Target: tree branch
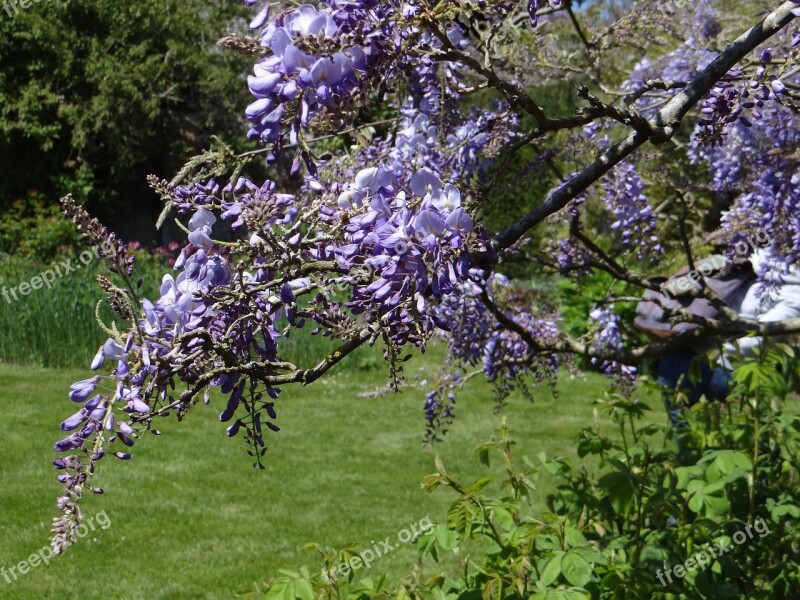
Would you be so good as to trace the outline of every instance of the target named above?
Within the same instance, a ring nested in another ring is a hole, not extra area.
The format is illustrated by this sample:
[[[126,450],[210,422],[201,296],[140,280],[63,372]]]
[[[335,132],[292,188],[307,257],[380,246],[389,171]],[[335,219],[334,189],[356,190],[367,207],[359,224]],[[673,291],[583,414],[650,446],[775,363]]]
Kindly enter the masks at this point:
[[[604,152],[584,170],[548,194],[541,204],[532,209],[529,213],[495,236],[492,243],[496,250],[501,250],[509,247],[517,241],[529,230],[540,223],[548,216],[559,210],[601,178],[648,141],[659,144],[670,139],[684,117],[714,86],[720,79],[751,51],[777,33],[795,18],[791,11],[797,6],[792,2],[786,2],[733,42],[692,81],[682,90],[672,97],[648,122],[651,131],[640,129],[632,132],[624,139]],[[488,254],[474,256],[475,262],[481,266],[488,261]]]

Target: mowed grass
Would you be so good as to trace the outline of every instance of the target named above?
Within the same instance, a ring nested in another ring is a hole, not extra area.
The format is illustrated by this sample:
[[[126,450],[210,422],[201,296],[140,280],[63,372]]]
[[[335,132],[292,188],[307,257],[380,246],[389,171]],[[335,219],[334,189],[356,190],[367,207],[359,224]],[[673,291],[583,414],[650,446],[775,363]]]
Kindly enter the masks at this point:
[[[592,400],[602,396],[606,381],[599,375],[562,379],[557,400],[543,387],[534,404],[515,394],[501,414],[495,414],[492,388],[475,377],[459,395],[456,420],[442,444],[422,450],[424,393],[419,388],[372,399],[356,397],[385,383],[384,369],[339,371],[307,388],[287,387],[276,405],[281,432],[269,436],[265,472],[253,468],[241,438],[226,439],[224,425],[219,422],[220,400],[195,408],[181,424],[171,418],[159,422],[160,438],[149,434],[134,447],[134,460],[123,462],[109,456],[100,463],[95,483],[107,493],[86,498],[82,508],[88,518],[104,511],[111,523],[107,529],[98,528],[48,566],[40,565],[10,584],[0,577],[0,598],[64,599],[121,598],[228,598],[269,578],[280,568],[316,563],[314,555],[302,546],[311,540],[334,547],[353,542],[361,550],[429,516],[432,522],[444,522],[451,497],[444,493],[427,494],[419,488],[424,476],[434,471],[433,458],[438,452],[450,474],[465,481],[487,475],[472,451],[506,419],[519,443],[518,458],[544,452],[576,459],[574,436],[585,426],[613,427],[606,420],[593,416]],[[48,544],[50,526],[60,488],[51,465],[60,422],[76,409],[66,396],[70,383],[88,376],[83,370],[52,370],[0,365],[0,471],[3,483],[0,487],[0,565],[8,569]],[[398,578],[408,573],[416,558],[415,548],[406,544],[378,561],[371,573],[385,571]],[[435,376],[438,352],[416,358],[406,366],[410,378]],[[654,410],[654,418],[660,418],[664,411]]]

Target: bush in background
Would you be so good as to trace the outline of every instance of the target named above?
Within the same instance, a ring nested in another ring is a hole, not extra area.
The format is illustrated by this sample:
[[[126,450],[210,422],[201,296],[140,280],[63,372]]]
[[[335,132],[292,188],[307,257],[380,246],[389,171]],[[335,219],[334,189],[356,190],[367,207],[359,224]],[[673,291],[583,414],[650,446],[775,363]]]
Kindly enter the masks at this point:
[[[60,253],[70,250],[77,250],[80,246],[78,235],[74,225],[64,218],[58,205],[47,204],[42,194],[33,193],[25,200],[16,200],[9,209],[0,213],[0,254],[16,254],[31,258],[37,258],[41,260],[52,260]]]

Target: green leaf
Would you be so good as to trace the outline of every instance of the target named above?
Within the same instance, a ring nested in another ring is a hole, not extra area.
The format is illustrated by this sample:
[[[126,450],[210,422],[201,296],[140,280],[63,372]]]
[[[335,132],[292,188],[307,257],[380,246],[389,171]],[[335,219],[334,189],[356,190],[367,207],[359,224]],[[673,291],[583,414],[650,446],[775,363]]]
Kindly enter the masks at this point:
[[[602,565],[608,564],[608,558],[600,552],[595,549],[591,546],[583,546],[581,547],[576,547],[571,549],[570,552],[578,555],[584,558],[587,562]]]
[[[700,513],[703,507],[704,500],[702,494],[696,494],[691,497],[688,503],[688,506],[691,511],[695,513]]]
[[[507,531],[513,530],[516,526],[512,513],[508,510],[502,507],[495,507],[493,510],[493,516],[497,523]]]
[[[591,580],[592,574],[592,569],[589,563],[582,557],[576,553],[568,552],[561,558],[561,570],[564,576],[569,583],[577,587],[583,587]]]
[[[584,546],[588,545],[588,542],[584,536],[579,530],[574,527],[570,526],[565,526],[564,530],[565,538],[569,546]]]
[[[699,515],[701,512],[707,516],[720,516],[726,514],[730,507],[728,500],[723,495],[725,482],[721,481],[710,483],[700,480],[692,480],[686,488],[689,493],[693,494],[688,503],[688,508]]]
[[[598,482],[599,487],[603,489],[608,493],[611,504],[615,511],[621,514],[625,513],[632,502],[634,497],[634,491],[633,486],[627,474],[623,472],[616,471],[603,475]]]
[[[279,579],[269,588],[264,596],[264,600],[295,600],[293,586],[291,580],[285,579]]]
[[[738,468],[744,469],[749,471],[752,470],[752,463],[749,457],[742,452],[734,450],[721,450],[710,453],[704,457],[702,462],[711,461],[707,469],[716,468],[723,477],[728,475]]]
[[[535,545],[537,549],[542,551],[553,550],[561,548],[560,541],[557,536],[550,534],[541,534],[536,537],[535,541]]]
[[[474,483],[472,485],[468,490],[468,494],[472,495],[476,494],[492,481],[492,477],[485,477],[478,480]]]
[[[479,460],[484,466],[489,467],[490,465],[490,457],[489,446],[483,444],[478,450],[478,454]]]
[[[446,550],[452,550],[459,546],[459,536],[455,531],[443,525],[438,525],[436,528],[436,537],[437,541],[442,548]]]
[[[561,574],[561,560],[564,553],[560,551],[555,553],[541,573],[541,577],[539,581],[540,585],[546,587],[556,581]]]
[[[464,496],[455,501],[448,512],[448,526],[457,533],[464,537],[468,537],[473,529],[473,523],[477,516],[477,509],[470,497]]]
[[[294,587],[295,597],[300,600],[314,600],[314,593],[313,588],[311,584],[308,580],[304,579],[296,579],[294,582]]]
[[[440,456],[437,454],[434,458],[434,464],[439,474],[444,477],[447,477],[447,473],[441,460]]]
[[[436,545],[437,537],[434,530],[428,530],[427,532],[419,536],[416,542],[417,547],[420,557],[421,558],[429,554],[433,558],[434,562],[438,562],[438,551]]]
[[[779,505],[775,507],[771,510],[771,516],[774,521],[780,521],[789,516],[796,518],[800,517],[800,509],[798,506],[789,504],[791,505]]]

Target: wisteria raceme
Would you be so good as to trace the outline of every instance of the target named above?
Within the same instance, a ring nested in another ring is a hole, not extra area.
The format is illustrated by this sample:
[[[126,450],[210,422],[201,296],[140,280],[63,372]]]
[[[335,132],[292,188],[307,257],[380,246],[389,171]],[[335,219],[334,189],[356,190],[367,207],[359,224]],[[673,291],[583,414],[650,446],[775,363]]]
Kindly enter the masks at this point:
[[[284,11],[267,25],[269,17],[269,4],[250,24],[252,29],[262,29],[261,36],[262,45],[272,53],[255,66],[253,75],[248,80],[250,91],[257,99],[247,109],[247,117],[255,123],[248,136],[259,137],[266,142],[276,142],[281,139],[283,120],[291,123],[292,144],[296,144],[300,127],[308,127],[311,119],[328,105],[336,106],[351,95],[359,86],[359,73],[363,75],[380,62],[389,42],[378,26],[385,6],[378,2],[341,2],[318,8],[311,5],[304,5]],[[378,20],[373,15],[373,11],[377,12]]]
[[[228,397],[227,406],[220,416],[221,421],[230,421],[240,404],[246,402],[248,415],[228,429],[231,436],[241,425],[251,429],[255,446],[264,447],[260,417],[264,410],[274,419],[274,410],[261,400],[262,391],[275,398],[279,390],[271,386],[245,388],[246,378],[234,371],[209,378],[204,385],[197,386],[198,375],[226,364],[234,357],[244,363],[254,356],[264,362],[276,357],[278,333],[274,330],[272,317],[283,305],[268,298],[266,293],[250,294],[259,312],[247,307],[219,311],[215,306],[218,291],[229,287],[233,280],[227,259],[212,250],[211,228],[217,219],[208,208],[217,208],[212,198],[218,187],[212,184],[176,191],[176,202],[192,213],[189,223],[189,244],[175,263],[179,276],[165,275],[157,301],[142,300],[143,317],[127,335],[109,339],[99,350],[91,365],[93,370],[99,370],[110,362],[114,366],[110,374],[78,382],[71,387],[70,398],[84,407],[62,424],[62,429],[73,433],[56,444],[56,451],[72,453],[54,462],[66,490],[58,503],[62,515],[54,520],[54,550],[60,553],[74,541],[81,514],[77,505],[98,461],[109,453],[123,460],[132,458],[129,450],[141,431],[151,429],[152,416],[173,411],[182,415],[206,385],[218,386]],[[196,387],[191,394],[176,399],[172,395],[177,380]],[[247,285],[267,278],[262,272],[255,276],[241,272],[238,283]],[[92,396],[96,388],[104,382],[106,391]],[[68,204],[67,210],[81,216],[80,209]],[[266,427],[278,427],[264,419]]]
[[[614,233],[613,246],[616,251],[633,252],[637,259],[653,261],[665,251],[657,234],[657,216],[646,195],[647,186],[637,172],[635,165],[629,161],[622,161],[600,181],[600,185],[595,188],[611,221],[610,225],[605,225]],[[574,278],[589,273],[592,253],[574,236],[573,227],[582,228],[581,220],[587,200],[595,197],[592,191],[579,195],[558,213],[569,232],[566,238],[548,241],[548,252],[555,260],[560,272]],[[578,139],[605,151],[612,142],[610,124],[606,121],[593,123],[584,127]],[[570,174],[557,187],[569,186],[574,174]]]
[[[550,252],[555,256],[559,271],[565,275],[569,275],[573,277],[587,274],[591,271],[588,266],[590,256],[584,247],[577,242],[572,236],[567,238],[550,242]]]
[[[452,369],[449,361],[446,361],[433,384],[432,388],[425,393],[425,401],[423,405],[426,424],[426,442],[438,441],[447,433],[447,429],[453,422],[455,415],[456,391],[463,385],[464,381],[461,371],[456,368]],[[428,388],[428,380],[421,382],[421,387]]]
[[[758,230],[769,232],[774,254],[786,267],[796,263],[800,257],[800,222],[797,217],[800,206],[800,160],[796,152],[800,139],[800,116],[787,92],[786,84],[798,85],[800,77],[790,66],[772,63],[773,55],[791,54],[791,37],[786,35],[775,40],[772,48],[764,48],[759,55],[759,64],[738,89],[750,92],[751,101],[741,108],[750,111],[750,118],[745,118],[739,110],[718,112],[719,135],[714,138],[716,144],[708,144],[707,123],[701,119],[691,140],[690,155],[693,161],[708,165],[713,190],[718,194],[733,196],[732,207],[723,215],[726,237],[732,249],[739,239],[750,237]]]
[[[720,81],[712,90],[703,103],[701,110],[703,117],[699,122],[699,127],[694,136],[700,145],[713,145],[721,143],[721,139],[726,133],[728,124],[738,123],[749,128],[755,120],[761,119],[766,103],[774,101],[776,95],[785,91],[785,84],[779,79],[775,78],[770,81],[763,81],[764,67],[759,67],[756,73],[756,78],[749,81],[745,80],[741,71],[728,72],[728,78],[732,81]],[[770,54],[765,54],[763,58],[768,58]]]
[[[393,175],[381,166],[360,171],[353,183],[347,185],[338,197],[339,208],[349,214],[345,228],[345,244],[335,251],[336,260],[343,272],[370,272],[372,276],[369,285],[361,285],[357,275],[349,279],[355,290],[347,306],[356,314],[364,314],[368,322],[387,321],[392,327],[392,339],[401,344],[411,341],[418,345],[423,345],[434,324],[426,312],[427,297],[437,298],[451,293],[458,282],[468,277],[468,265],[464,251],[467,247],[485,244],[485,238],[466,211],[461,206],[461,193],[452,184],[444,184],[430,169],[420,169],[411,178],[409,191],[399,189]],[[342,218],[339,211],[332,218]]]
[[[634,251],[639,260],[663,253],[663,248],[656,233],[657,216],[644,193],[645,186],[632,163],[624,161],[613,170],[610,175],[602,180],[603,200],[608,210],[615,219],[610,228],[619,235],[618,240],[626,250]]]
[[[583,245],[574,237],[570,231],[565,239],[549,240],[547,250],[555,259],[556,264],[560,273],[574,278],[591,272],[589,266],[591,256]],[[572,223],[579,219],[582,208],[586,201],[585,195],[580,195],[571,201],[559,214],[561,222],[569,229]],[[570,175],[567,179],[568,181],[574,175]]]
[[[453,132],[448,135],[443,153],[452,172],[451,180],[468,180],[473,177],[484,183],[499,151],[515,137],[514,131],[518,126],[518,119],[504,104],[496,103],[493,110],[481,109],[474,107],[461,119],[461,123],[453,128]]]
[[[597,350],[610,351],[619,350],[624,347],[619,316],[614,313],[614,304],[603,307],[596,307],[590,312],[589,316],[596,326],[593,345]],[[592,361],[601,371],[614,378],[622,394],[628,397],[632,395],[634,389],[638,371],[636,367],[618,362],[614,360],[604,360],[593,357]]]
[[[415,56],[401,49],[411,36],[421,36],[420,45],[436,47],[440,42],[429,33],[418,31],[409,21],[418,13],[413,3],[361,1],[333,1],[317,7],[307,4],[285,10],[270,20],[269,5],[251,22],[251,28],[261,30],[261,43],[271,54],[254,66],[254,75],[248,79],[250,91],[256,99],[247,109],[246,116],[254,124],[248,135],[280,147],[287,129],[290,144],[296,147],[302,130],[328,120],[327,129],[337,130],[341,125],[337,116],[357,109],[366,100],[371,84],[383,82],[402,62],[404,71],[409,74],[413,89],[427,98],[426,108],[434,112],[438,106],[439,66],[423,55]],[[452,26],[448,35],[456,44],[460,44],[458,27]],[[451,65],[444,65],[450,77],[457,78]]]
[[[453,117],[449,123],[451,131],[445,135],[428,112],[414,107],[410,98],[399,110],[404,118],[392,140],[378,140],[360,153],[355,162],[364,166],[384,162],[387,169],[406,187],[410,185],[412,175],[422,167],[432,170],[441,180],[448,182],[470,181],[473,177],[484,180],[498,150],[515,138],[514,131],[518,122],[516,115],[503,103],[495,103],[491,110],[473,107],[465,114]]]
[[[430,117],[457,114],[455,108],[463,88],[461,66],[453,61],[434,61],[428,54],[443,47],[442,40],[430,32],[422,30],[415,22],[422,12],[431,10],[416,2],[378,2],[374,0],[332,1],[315,6],[305,4],[271,15],[268,4],[251,23],[251,28],[260,31],[261,43],[268,55],[254,66],[254,75],[248,78],[249,89],[255,100],[245,111],[252,126],[248,134],[250,138],[259,138],[273,147],[267,162],[274,162],[287,134],[289,145],[300,146],[302,131],[310,128],[335,131],[343,126],[342,120],[367,102],[373,89],[378,89],[378,100],[384,96],[383,83],[391,77],[404,76],[417,99],[417,109]],[[445,19],[441,24],[448,43],[459,50],[472,44],[458,19]],[[487,6],[494,18],[502,18],[511,8],[511,2],[462,2],[462,11],[485,11]],[[316,170],[309,156],[303,153],[312,174]],[[476,123],[480,129],[485,128],[479,117]],[[415,48],[425,48],[424,52],[411,52]]]
[[[632,92],[646,88],[651,81],[662,81],[666,83],[680,82],[688,82],[717,57],[717,53],[705,46],[696,44],[694,40],[690,39],[675,50],[666,55],[655,60],[645,57],[636,66],[631,76],[623,85],[622,90]],[[635,103],[640,113],[650,118],[663,104],[663,98],[668,96],[667,92],[651,92],[641,96]]]
[[[425,406],[428,439],[434,440],[452,418],[457,391],[461,383],[463,370],[476,367],[495,388],[499,405],[516,388],[529,395],[526,380],[538,384],[547,381],[554,387],[556,374],[565,358],[554,353],[537,353],[516,333],[501,324],[483,299],[484,290],[489,294],[489,298],[507,318],[512,319],[535,339],[545,344],[559,339],[558,316],[550,311],[536,317],[532,312],[532,301],[503,275],[493,274],[486,278],[479,272],[473,272],[473,278],[459,285],[459,293],[444,297],[431,308],[442,325],[440,336],[446,341],[449,352],[447,360],[437,380],[438,384],[427,394]]]

